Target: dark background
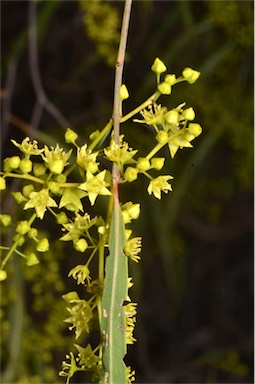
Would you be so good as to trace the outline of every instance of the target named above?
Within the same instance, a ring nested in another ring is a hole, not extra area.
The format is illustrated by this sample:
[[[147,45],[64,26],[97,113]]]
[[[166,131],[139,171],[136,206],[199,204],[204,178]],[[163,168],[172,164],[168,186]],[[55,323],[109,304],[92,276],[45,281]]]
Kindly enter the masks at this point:
[[[131,96],[124,104],[125,113],[136,107],[154,92],[155,76],[150,70],[155,57],[161,57],[169,71],[179,76],[184,68],[189,66],[201,72],[201,78],[193,85],[185,83],[175,86],[170,97],[163,98],[159,101],[170,109],[185,101],[196,110],[196,121],[203,126],[203,134],[194,141],[194,148],[180,150],[174,159],[168,159],[164,169],[166,174],[174,175],[173,191],[158,201],[147,194],[144,182],[133,183],[121,192],[123,201],[141,202],[141,216],[135,224],[134,234],[143,237],[142,259],[138,265],[130,265],[135,285],[130,292],[133,300],[139,303],[135,336],[139,342],[130,347],[127,360],[136,371],[137,383],[253,383],[253,81],[253,1],[150,1],[133,2],[126,64],[124,70],[124,80]],[[104,2],[96,17],[93,13],[93,1],[74,1],[38,1],[36,8],[26,1],[1,1],[1,99],[2,103],[1,148],[2,157],[16,154],[16,150],[10,143],[10,138],[21,140],[28,135],[47,145],[64,144],[63,134],[69,125],[79,134],[81,142],[85,141],[91,132],[104,126],[112,112],[114,69],[123,1]],[[43,255],[39,267],[26,268],[18,257],[12,262],[13,278],[2,285],[2,333],[1,341],[3,382],[26,384],[63,382],[58,376],[62,361],[74,341],[63,320],[67,316],[61,294],[76,288],[66,274],[79,261],[70,257],[71,250],[54,241],[60,234],[48,220],[42,229],[51,240],[53,250]],[[147,153],[152,144],[152,134],[147,127],[128,122],[121,128],[131,146]],[[14,207],[10,194],[5,194],[2,201],[2,211],[21,217],[23,213]],[[74,381],[85,382],[86,378],[77,374]],[[19,185],[14,182],[10,184],[11,191],[17,189]],[[41,102],[46,95],[47,100],[42,109]],[[35,89],[32,79],[39,80]],[[33,34],[33,22],[38,39]],[[2,233],[4,241],[9,234]]]

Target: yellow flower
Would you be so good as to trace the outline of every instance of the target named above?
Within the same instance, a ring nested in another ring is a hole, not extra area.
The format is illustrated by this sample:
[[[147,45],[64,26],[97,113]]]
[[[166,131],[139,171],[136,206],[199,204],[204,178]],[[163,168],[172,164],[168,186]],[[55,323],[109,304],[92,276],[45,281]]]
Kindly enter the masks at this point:
[[[104,149],[105,154],[110,161],[115,162],[119,165],[120,168],[122,168],[123,164],[135,162],[133,161],[133,157],[137,152],[137,150],[132,150],[125,141],[123,141],[124,136],[122,134],[119,139],[119,143],[116,143],[112,138],[110,146],[106,149]]]
[[[127,241],[124,248],[124,253],[132,259],[133,261],[137,262],[141,259],[140,258],[138,255],[141,251],[141,237],[136,237]]]
[[[156,198],[161,199],[161,192],[168,193],[168,191],[172,191],[172,187],[171,186],[167,181],[171,179],[173,179],[173,177],[169,175],[164,175],[166,176],[160,176],[152,180],[149,185],[147,190],[150,195],[153,193]]]
[[[94,205],[96,199],[98,195],[111,195],[111,193],[106,187],[106,182],[104,181],[105,177],[106,169],[95,176],[89,171],[88,170],[86,174],[87,178],[86,182],[82,183],[78,188],[87,192],[91,205]]]
[[[27,137],[21,142],[23,143],[19,144],[14,140],[13,139],[11,140],[13,144],[17,147],[27,156],[33,155],[37,155],[41,154],[44,150],[45,149],[38,149],[38,142],[35,140],[32,142],[31,143],[29,137]]]
[[[89,283],[91,279],[90,277],[90,273],[89,268],[85,265],[78,265],[75,267],[69,272],[68,277],[72,276],[73,278],[77,280],[77,281],[78,286],[81,282],[81,284],[85,284],[85,282],[87,282]]]
[[[44,155],[42,155],[43,160],[47,163],[49,169],[52,173],[60,175],[63,171],[65,166],[69,164],[67,161],[71,155],[72,151],[72,150],[66,153],[63,149],[59,147],[58,143],[55,148],[51,146],[50,150],[46,145],[44,148]]]
[[[87,149],[87,144],[86,144],[81,147],[77,149],[77,160],[76,158],[77,163],[79,166],[87,171],[89,171],[92,173],[93,173],[97,172],[98,168],[98,164],[96,161],[97,155],[98,157],[98,152],[92,152],[92,150]]]
[[[41,191],[37,192],[31,192],[29,196],[29,201],[25,204],[24,209],[25,210],[29,208],[34,208],[38,217],[42,220],[45,212],[46,212],[47,207],[57,207],[57,203],[49,196],[49,193],[47,189],[42,189]]]

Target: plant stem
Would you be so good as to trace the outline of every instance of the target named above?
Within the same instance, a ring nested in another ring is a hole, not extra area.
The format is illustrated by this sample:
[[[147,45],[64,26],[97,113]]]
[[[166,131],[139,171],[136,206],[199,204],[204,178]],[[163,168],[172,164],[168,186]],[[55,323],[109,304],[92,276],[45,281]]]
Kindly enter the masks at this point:
[[[114,133],[114,139],[117,144],[119,142],[120,126],[120,102],[121,104],[120,95],[120,89],[122,84],[122,80],[123,70],[127,39],[129,22],[131,10],[132,0],[126,0],[124,9],[122,25],[120,41],[118,54],[116,64],[115,77],[114,98],[113,119],[114,127],[113,125]],[[114,204],[117,205],[119,201],[118,196],[118,183],[120,176],[120,172],[117,164],[114,162],[112,172],[113,178],[113,182]]]
[[[121,33],[119,48],[116,64],[115,78],[114,97],[113,119],[114,123],[114,139],[117,144],[119,140],[120,111],[120,90],[122,83],[122,78],[124,62],[126,47],[128,31],[130,15],[131,11],[132,0],[126,0],[125,3]]]

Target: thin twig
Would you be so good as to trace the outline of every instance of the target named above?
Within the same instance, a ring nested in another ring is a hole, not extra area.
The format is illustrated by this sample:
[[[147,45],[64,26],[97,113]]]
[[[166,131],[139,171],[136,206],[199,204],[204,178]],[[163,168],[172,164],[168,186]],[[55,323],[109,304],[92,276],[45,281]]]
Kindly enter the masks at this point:
[[[120,41],[117,59],[116,64],[115,76],[114,99],[113,117],[114,127],[113,125],[114,131],[114,139],[117,144],[119,142],[120,126],[120,90],[122,83],[122,78],[126,46],[128,31],[131,10],[132,0],[126,0],[124,9],[122,25]],[[117,205],[118,203],[118,189],[119,173],[119,169],[116,163],[114,163],[112,172],[113,176],[113,182],[114,200]]]
[[[3,116],[1,131],[1,141],[3,145],[8,132],[8,126],[9,124],[7,120],[7,117],[10,113],[12,96],[15,84],[16,78],[18,59],[19,58],[15,57],[9,62],[8,68],[6,82],[4,89],[4,93],[2,107],[2,118]]]
[[[48,98],[44,90],[42,83],[39,69],[38,56],[37,38],[36,17],[36,8],[37,6],[36,1],[30,1],[29,4],[29,63],[31,72],[32,80],[36,94],[38,100],[42,107],[44,107],[55,119],[59,124],[65,128],[71,127],[71,125],[58,109]],[[32,122],[33,120],[37,123],[39,122],[41,113],[40,109],[37,104],[35,111],[35,113],[32,118]]]
[[[131,10],[132,0],[126,0],[125,3],[121,33],[120,41],[117,59],[116,64],[115,78],[114,101],[113,117],[114,125],[114,139],[118,144],[119,138],[120,114],[120,90],[122,83],[122,78],[124,62],[126,47],[128,31],[130,16]]]

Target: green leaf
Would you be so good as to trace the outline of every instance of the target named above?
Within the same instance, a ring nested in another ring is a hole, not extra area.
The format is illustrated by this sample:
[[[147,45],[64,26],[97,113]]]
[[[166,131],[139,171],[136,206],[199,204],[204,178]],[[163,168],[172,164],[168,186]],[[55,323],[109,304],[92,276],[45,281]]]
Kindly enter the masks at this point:
[[[102,300],[102,322],[103,352],[103,373],[102,382],[109,384],[126,384],[126,367],[123,360],[126,353],[125,328],[125,314],[123,306],[123,302],[127,299],[127,284],[128,280],[127,259],[123,251],[125,244],[125,231],[124,224],[120,207],[118,205],[114,207],[112,219],[110,227],[109,242],[109,255],[106,260],[106,271],[104,289]]]

